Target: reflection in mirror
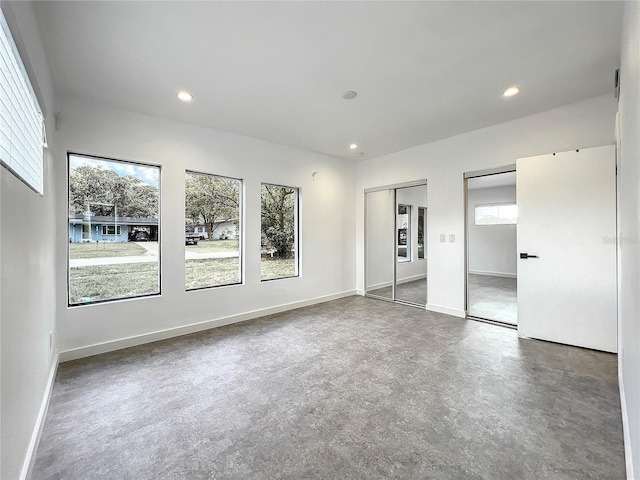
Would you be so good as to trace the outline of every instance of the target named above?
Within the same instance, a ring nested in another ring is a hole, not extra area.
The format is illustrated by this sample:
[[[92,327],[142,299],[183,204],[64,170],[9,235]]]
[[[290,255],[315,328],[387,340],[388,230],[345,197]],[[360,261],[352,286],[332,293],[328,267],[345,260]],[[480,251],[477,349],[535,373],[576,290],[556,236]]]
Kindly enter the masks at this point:
[[[426,211],[427,191],[426,185],[396,189],[397,208],[398,248],[397,258],[395,299],[400,301],[418,305],[426,305],[427,295],[427,262],[425,261]],[[404,237],[401,242],[401,231]]]
[[[425,240],[424,231],[425,227],[426,207],[418,207],[418,259],[425,259]]]
[[[396,223],[397,233],[397,262],[406,262],[411,261],[411,224],[410,220],[411,216],[411,206],[400,204],[398,206]]]
[[[389,299],[393,299],[392,287],[393,283],[394,259],[394,218],[395,210],[393,189],[366,193],[366,284],[365,288],[367,293]]]
[[[469,316],[513,325],[517,325],[517,236],[516,171],[469,178],[467,182],[467,238],[468,260],[467,295],[467,310]]]

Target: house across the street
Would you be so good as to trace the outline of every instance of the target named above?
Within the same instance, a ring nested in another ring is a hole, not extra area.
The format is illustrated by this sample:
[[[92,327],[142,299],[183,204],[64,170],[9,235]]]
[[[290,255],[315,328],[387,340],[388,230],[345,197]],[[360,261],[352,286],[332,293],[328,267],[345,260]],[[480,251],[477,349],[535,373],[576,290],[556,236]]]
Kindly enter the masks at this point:
[[[237,227],[238,219],[233,220],[224,220],[220,222],[214,222],[211,237],[208,232],[205,225],[201,224],[195,225],[193,228],[194,233],[199,235],[201,240],[205,240],[210,239],[214,240],[227,239],[238,239],[238,225]]]
[[[92,216],[77,215],[69,217],[69,243],[96,241],[127,242],[128,241],[158,241],[158,218],[152,218],[122,217],[104,216]]]

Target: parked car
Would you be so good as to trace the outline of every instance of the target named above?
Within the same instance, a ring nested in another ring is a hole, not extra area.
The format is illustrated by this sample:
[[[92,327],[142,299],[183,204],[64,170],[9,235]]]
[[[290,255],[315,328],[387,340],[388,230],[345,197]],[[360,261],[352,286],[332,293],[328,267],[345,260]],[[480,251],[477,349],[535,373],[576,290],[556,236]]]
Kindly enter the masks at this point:
[[[149,234],[145,231],[137,231],[134,236],[134,240],[137,241],[149,241]]]
[[[199,234],[187,230],[185,233],[185,245],[197,245],[198,242],[201,238]]]

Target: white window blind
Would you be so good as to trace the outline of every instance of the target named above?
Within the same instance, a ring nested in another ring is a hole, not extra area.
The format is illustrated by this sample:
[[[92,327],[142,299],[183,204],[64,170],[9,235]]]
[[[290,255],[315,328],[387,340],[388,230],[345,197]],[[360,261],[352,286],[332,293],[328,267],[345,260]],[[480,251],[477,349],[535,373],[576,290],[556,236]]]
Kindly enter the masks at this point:
[[[33,189],[39,193],[43,194],[43,116],[29,79],[4,16],[0,10],[0,162]]]
[[[479,205],[475,207],[475,225],[500,225],[517,224],[517,208],[516,204],[493,204],[491,205]]]

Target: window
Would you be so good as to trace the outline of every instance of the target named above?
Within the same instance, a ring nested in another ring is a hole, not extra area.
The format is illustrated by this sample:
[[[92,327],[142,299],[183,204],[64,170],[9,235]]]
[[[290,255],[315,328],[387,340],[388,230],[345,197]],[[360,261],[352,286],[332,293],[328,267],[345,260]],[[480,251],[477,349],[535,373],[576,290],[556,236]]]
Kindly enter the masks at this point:
[[[261,277],[262,281],[284,278],[299,276],[298,208],[299,198],[299,189],[295,188],[268,184],[262,184],[261,191]]]
[[[407,262],[411,261],[411,231],[410,227],[411,215],[411,205],[398,204],[398,208],[396,224],[397,228],[397,248],[398,262]]]
[[[242,181],[238,179],[187,171],[185,178],[185,289],[190,290],[241,283],[241,205]]]
[[[39,194],[43,194],[43,139],[44,127],[43,116],[31,84],[4,16],[0,10],[0,162],[18,177]]]
[[[156,166],[71,154],[68,158],[69,212],[68,224],[69,242],[68,258],[69,264],[68,287],[70,306],[127,298],[160,294],[159,230],[160,168]]]
[[[418,236],[417,234],[418,240],[418,259],[425,259],[425,237],[424,233],[425,227],[426,207],[418,207]]]
[[[121,235],[121,226],[119,225],[103,225],[102,228],[102,234],[103,236],[108,235]]]
[[[507,225],[516,224],[517,220],[517,204],[509,203],[504,204],[499,204],[477,205],[475,208],[475,225]]]

